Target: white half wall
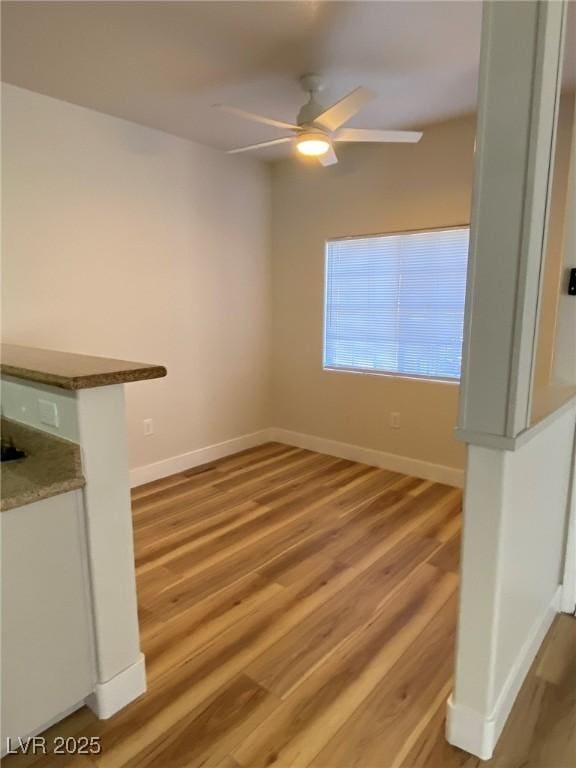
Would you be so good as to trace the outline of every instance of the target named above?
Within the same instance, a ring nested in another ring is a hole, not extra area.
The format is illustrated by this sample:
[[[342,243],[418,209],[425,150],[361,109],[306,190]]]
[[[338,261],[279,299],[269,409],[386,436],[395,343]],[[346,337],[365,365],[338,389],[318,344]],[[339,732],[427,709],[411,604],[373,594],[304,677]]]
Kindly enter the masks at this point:
[[[524,679],[560,604],[567,523],[575,458],[574,451],[576,404],[574,400],[572,407],[556,412],[534,430],[534,435],[513,451],[469,445],[464,508],[462,575],[455,686],[448,712],[448,738],[450,742],[486,760],[490,757]]]
[[[269,271],[270,190],[268,168],[255,159],[236,157],[170,135],[6,84],[2,89],[3,145],[3,271],[2,332],[6,342],[166,365],[167,378],[126,385],[130,467],[146,466],[267,427],[270,316]],[[143,419],[153,419],[154,435],[144,436]]]

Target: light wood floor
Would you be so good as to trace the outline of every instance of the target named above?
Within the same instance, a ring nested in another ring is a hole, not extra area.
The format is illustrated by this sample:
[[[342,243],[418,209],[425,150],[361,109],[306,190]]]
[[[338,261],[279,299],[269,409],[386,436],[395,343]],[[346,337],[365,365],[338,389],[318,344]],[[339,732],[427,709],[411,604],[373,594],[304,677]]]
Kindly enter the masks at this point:
[[[269,444],[137,489],[133,497],[138,587],[143,650],[146,654],[149,692],[109,721],[98,721],[86,707],[45,734],[101,736],[103,752],[98,758],[10,756],[4,768],[33,765],[122,767],[305,768],[477,768],[479,761],[447,745],[443,737],[445,702],[451,688],[457,599],[461,493],[453,488],[278,444]],[[574,646],[576,621],[562,616],[556,623],[523,689],[493,765],[555,768],[574,767]]]

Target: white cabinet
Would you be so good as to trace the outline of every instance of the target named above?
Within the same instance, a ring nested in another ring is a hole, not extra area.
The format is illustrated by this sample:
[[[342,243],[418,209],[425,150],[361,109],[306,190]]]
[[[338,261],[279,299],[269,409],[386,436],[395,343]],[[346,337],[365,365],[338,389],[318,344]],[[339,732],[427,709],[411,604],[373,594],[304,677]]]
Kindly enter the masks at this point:
[[[0,515],[2,538],[2,641],[1,650],[2,672],[2,736],[15,738],[39,731],[82,702],[93,691],[95,678],[90,603],[82,492],[72,491],[5,512]]]

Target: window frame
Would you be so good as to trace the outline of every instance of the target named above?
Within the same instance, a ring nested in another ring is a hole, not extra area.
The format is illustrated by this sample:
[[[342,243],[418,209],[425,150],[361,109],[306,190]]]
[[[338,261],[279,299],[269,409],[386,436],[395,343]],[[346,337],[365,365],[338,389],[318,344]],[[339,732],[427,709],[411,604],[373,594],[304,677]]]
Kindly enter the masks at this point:
[[[361,369],[363,368],[349,368],[342,366],[331,366],[326,363],[326,319],[328,303],[328,248],[330,243],[352,240],[358,240],[402,235],[419,234],[466,229],[470,230],[471,224],[469,222],[433,227],[405,229],[374,233],[334,236],[326,238],[324,242],[323,300],[322,315],[322,371],[332,373],[356,374],[362,376],[375,376],[384,377],[395,380],[408,380],[461,386],[462,372],[458,378],[452,377],[429,376],[412,373],[401,373],[396,371]]]

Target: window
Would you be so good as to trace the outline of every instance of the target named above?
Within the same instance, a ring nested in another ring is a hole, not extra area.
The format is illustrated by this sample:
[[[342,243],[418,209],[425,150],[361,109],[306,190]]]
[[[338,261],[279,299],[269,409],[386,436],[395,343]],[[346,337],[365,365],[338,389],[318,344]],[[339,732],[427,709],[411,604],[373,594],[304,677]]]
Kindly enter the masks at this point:
[[[324,350],[324,368],[385,373],[415,377],[458,380],[460,375],[469,227],[342,239],[328,241],[326,247]]]

